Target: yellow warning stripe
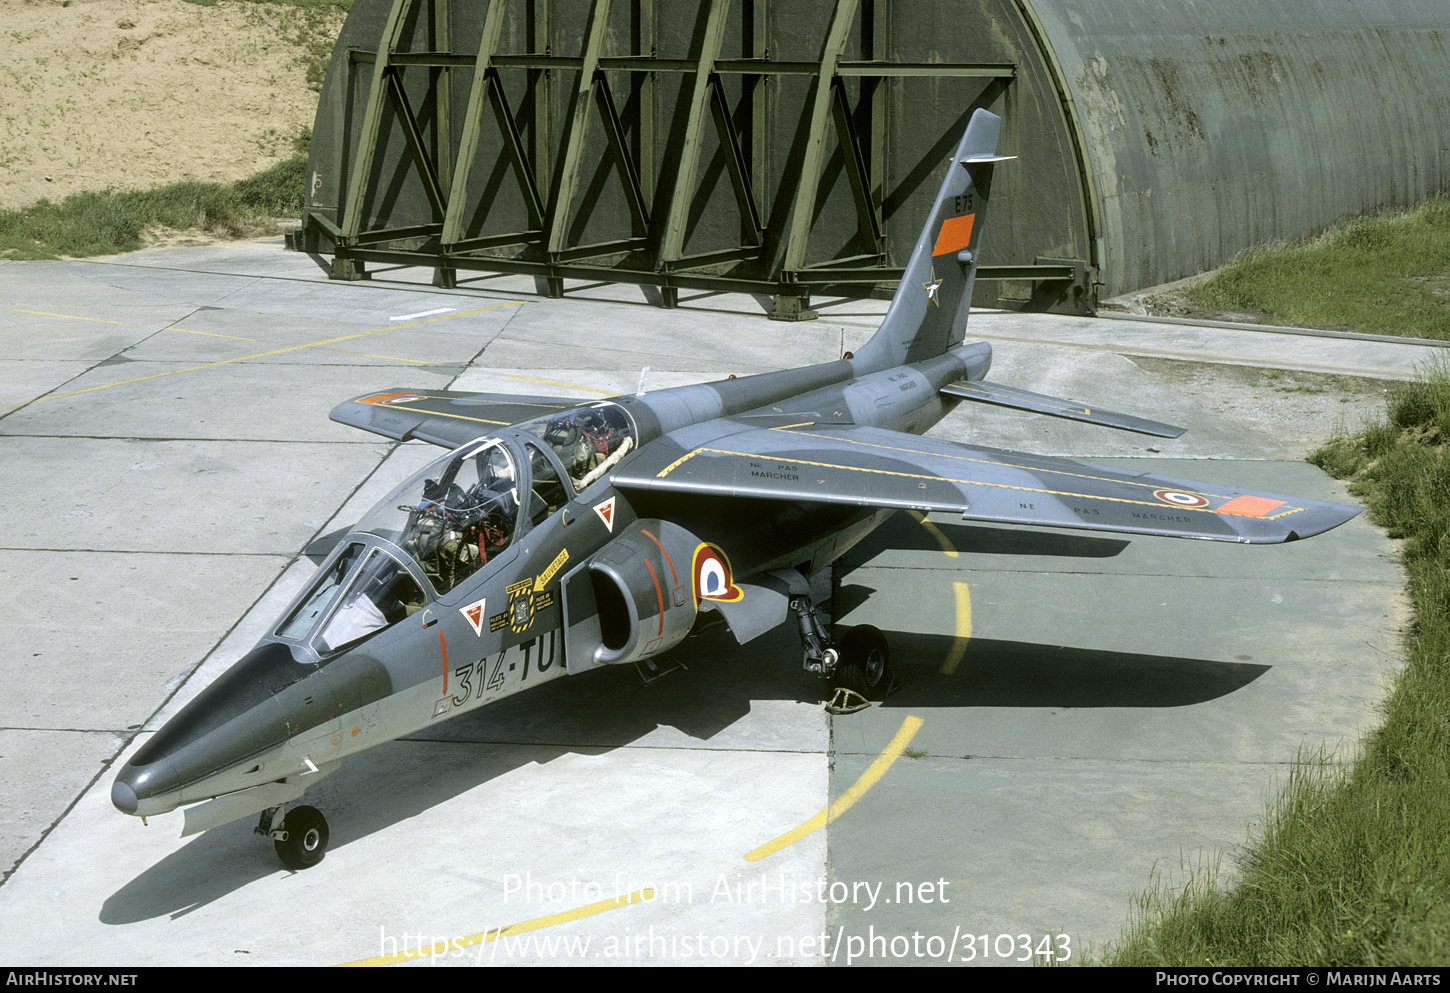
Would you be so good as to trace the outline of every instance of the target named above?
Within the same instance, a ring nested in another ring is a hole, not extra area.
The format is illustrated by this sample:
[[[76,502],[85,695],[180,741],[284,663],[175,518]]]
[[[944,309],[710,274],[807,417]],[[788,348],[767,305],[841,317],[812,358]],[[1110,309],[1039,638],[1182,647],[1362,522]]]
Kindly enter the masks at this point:
[[[917,717],[908,716],[890,743],[854,784],[832,804],[798,827],[744,855],[747,861],[758,861],[798,841],[838,818],[873,787],[905,750],[924,722]]]

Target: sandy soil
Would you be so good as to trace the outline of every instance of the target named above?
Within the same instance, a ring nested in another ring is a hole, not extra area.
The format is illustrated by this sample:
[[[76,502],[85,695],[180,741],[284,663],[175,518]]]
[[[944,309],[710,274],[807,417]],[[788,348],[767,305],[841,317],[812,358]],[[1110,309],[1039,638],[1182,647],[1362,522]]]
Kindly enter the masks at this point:
[[[208,8],[179,0],[0,0],[0,207],[15,208],[44,197],[55,201],[82,190],[147,188],[186,178],[233,182],[292,155],[295,136],[313,124],[317,95],[307,87],[301,52],[284,33],[286,8],[226,2]]]

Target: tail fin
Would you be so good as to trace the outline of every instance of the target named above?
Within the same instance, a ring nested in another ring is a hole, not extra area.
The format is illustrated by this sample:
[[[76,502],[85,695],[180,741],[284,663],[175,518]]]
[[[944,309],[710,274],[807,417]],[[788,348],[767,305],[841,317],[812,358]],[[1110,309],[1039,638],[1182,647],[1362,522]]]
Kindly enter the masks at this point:
[[[977,256],[994,164],[1007,158],[995,155],[1001,119],[985,110],[975,111],[949,165],[947,174],[880,329],[856,354],[870,368],[887,368],[936,356],[963,340],[978,260]]]

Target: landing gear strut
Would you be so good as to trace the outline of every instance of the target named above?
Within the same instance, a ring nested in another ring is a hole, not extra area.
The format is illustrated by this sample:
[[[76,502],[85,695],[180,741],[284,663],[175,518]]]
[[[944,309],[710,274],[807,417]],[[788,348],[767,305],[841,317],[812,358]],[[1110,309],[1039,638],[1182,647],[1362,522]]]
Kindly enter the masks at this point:
[[[868,707],[870,702],[882,700],[899,685],[890,666],[889,651],[884,634],[872,625],[861,625],[850,628],[838,642],[831,642],[820,614],[808,595],[795,595],[790,598],[791,609],[795,612],[803,648],[803,668],[829,681],[835,690],[825,709],[834,714],[851,713]]]
[[[314,807],[304,805],[293,808],[289,813],[284,806],[270,808],[262,813],[254,833],[271,838],[280,859],[290,870],[299,871],[312,867],[323,859],[329,840],[329,829],[323,814]]]

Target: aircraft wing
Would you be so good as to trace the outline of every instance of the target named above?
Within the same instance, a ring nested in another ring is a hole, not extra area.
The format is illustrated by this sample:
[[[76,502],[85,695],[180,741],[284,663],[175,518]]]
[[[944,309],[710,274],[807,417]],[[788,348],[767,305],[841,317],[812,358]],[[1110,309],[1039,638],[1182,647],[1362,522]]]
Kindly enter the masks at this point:
[[[339,404],[329,415],[332,420],[401,441],[416,439],[451,449],[458,447],[498,428],[577,406],[581,400],[516,395],[397,389],[371,393]]]
[[[650,444],[611,475],[620,489],[954,512],[969,520],[1258,543],[1284,542],[1317,534],[1352,519],[1362,508],[1162,476],[1062,459],[977,447],[869,427],[830,425],[800,425],[792,427],[749,428],[688,448],[667,437]]]

